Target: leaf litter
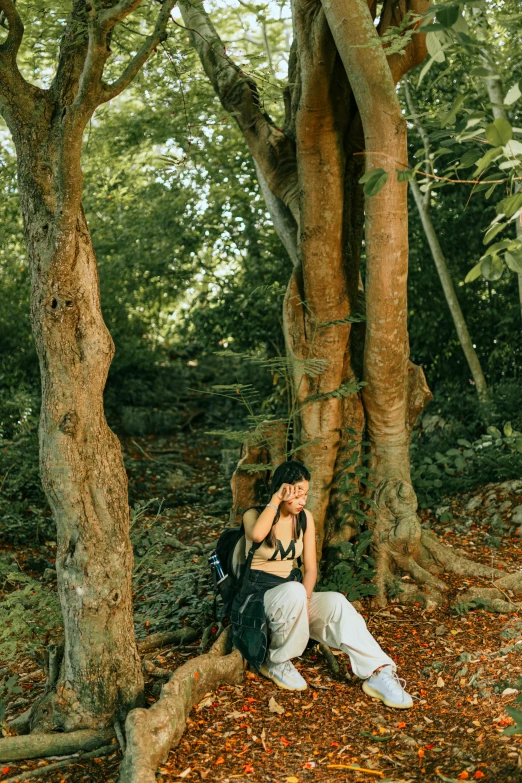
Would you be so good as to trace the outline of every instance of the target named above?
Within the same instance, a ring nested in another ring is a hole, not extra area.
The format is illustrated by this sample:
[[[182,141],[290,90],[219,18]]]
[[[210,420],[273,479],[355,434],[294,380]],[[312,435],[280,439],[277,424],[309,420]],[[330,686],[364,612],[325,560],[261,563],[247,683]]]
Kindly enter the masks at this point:
[[[356,679],[341,681],[334,679],[314,643],[295,664],[310,686],[302,693],[284,692],[256,673],[248,671],[242,686],[225,686],[205,696],[188,717],[186,731],[157,774],[158,783],[207,780],[217,783],[264,781],[272,783],[303,783],[314,781],[441,781],[482,780],[486,783],[515,783],[522,780],[522,735],[507,736],[502,732],[514,722],[504,709],[512,704],[522,689],[522,616],[494,614],[484,608],[451,610],[460,593],[472,586],[490,586],[484,580],[450,576],[447,604],[430,613],[419,606],[402,606],[399,595],[384,611],[373,611],[366,602],[359,608],[380,644],[394,658],[414,700],[413,710],[400,713],[366,697]],[[196,541],[210,544],[228,523],[229,490],[219,471],[217,445],[195,431],[190,437],[140,438],[125,443],[132,502],[163,497],[168,514],[161,518],[167,535],[186,545]],[[513,519],[522,503],[522,482],[506,482],[448,498],[444,510],[422,510],[422,523],[436,532],[442,542],[465,551],[477,561],[514,570],[519,567],[521,539]],[[2,668],[1,676],[16,674],[24,692],[14,694],[7,704],[7,720],[24,710],[44,687],[44,676],[38,663],[24,656],[14,666]],[[117,748],[105,758],[81,761],[60,771],[60,780],[76,783],[116,783],[121,756]],[[198,643],[187,648],[155,651],[145,656],[155,664],[172,670],[198,654]],[[50,763],[36,760],[2,767],[0,775],[11,777]],[[159,695],[158,683],[147,681],[147,702],[152,703]],[[158,548],[159,557],[170,557],[169,544]],[[173,483],[172,454],[180,467]],[[22,565],[30,554],[29,550],[16,553]],[[51,772],[39,780],[57,783]],[[152,567],[147,584],[154,584],[155,573]],[[139,613],[143,594],[135,596]],[[143,633],[155,631],[143,622]],[[154,453],[154,463],[142,455]],[[157,451],[166,451],[165,457],[157,458]]]

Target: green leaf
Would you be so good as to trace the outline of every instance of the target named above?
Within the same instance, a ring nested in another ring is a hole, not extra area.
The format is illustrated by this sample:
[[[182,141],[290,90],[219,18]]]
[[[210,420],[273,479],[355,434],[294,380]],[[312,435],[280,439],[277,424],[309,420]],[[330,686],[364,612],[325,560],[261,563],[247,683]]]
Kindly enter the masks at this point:
[[[484,237],[483,242],[484,245],[488,244],[496,235],[506,227],[506,223],[499,223],[489,228]]]
[[[490,73],[486,68],[479,66],[472,69],[471,74],[472,76],[476,76],[481,78],[485,78],[491,75],[490,74]]]
[[[511,422],[506,422],[503,427],[504,435],[507,437],[511,437],[513,433],[513,428]]]
[[[504,255],[504,260],[508,268],[513,272],[518,274],[522,274],[522,253],[514,254],[506,251]]]
[[[497,214],[504,214],[508,218],[512,217],[522,206],[522,191],[499,201],[496,207]]]
[[[481,270],[482,261],[479,261],[468,273],[465,278],[464,282],[467,284],[479,278],[482,273]]]
[[[387,182],[389,174],[381,168],[377,168],[367,172],[360,178],[359,183],[364,185],[364,194],[369,198],[378,194]]]
[[[415,176],[413,170],[409,169],[403,170],[396,170],[398,183],[400,183],[413,180]]]
[[[439,62],[444,62],[445,56],[440,40],[436,32],[429,32],[426,36],[426,44],[428,52],[434,61]]]
[[[450,28],[456,23],[458,19],[460,14],[458,5],[448,5],[437,10],[436,15],[436,21],[445,28]]]
[[[522,96],[522,92],[520,86],[521,83],[516,83],[509,89],[504,99],[504,104],[508,105],[512,105],[514,103]]]
[[[489,281],[496,281],[502,277],[503,269],[503,265],[501,260],[498,256],[494,256],[488,257],[483,260],[481,264],[481,271],[484,277]]]
[[[515,448],[518,452],[522,453],[522,437],[517,437],[514,444]]]
[[[512,138],[513,132],[511,124],[504,118],[497,118],[494,122],[485,128],[486,138],[491,145],[495,147],[506,145]]]
[[[459,167],[463,168],[467,168],[471,166],[477,162],[482,156],[482,152],[478,150],[468,150],[462,157],[460,162]]]
[[[458,96],[453,103],[449,111],[446,115],[441,121],[441,126],[446,127],[455,123],[456,119],[458,113],[465,101],[468,95],[464,94]]]
[[[502,148],[503,147],[499,146],[489,150],[477,161],[477,167],[475,171],[473,176],[475,177],[482,173],[492,162],[502,154]]]

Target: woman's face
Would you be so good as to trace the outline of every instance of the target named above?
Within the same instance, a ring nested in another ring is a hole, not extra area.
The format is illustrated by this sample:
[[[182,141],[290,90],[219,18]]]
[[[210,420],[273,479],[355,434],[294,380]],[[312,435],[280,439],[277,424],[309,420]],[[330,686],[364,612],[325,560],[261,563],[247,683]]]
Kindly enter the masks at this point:
[[[309,481],[303,479],[292,485],[295,491],[296,496],[290,500],[285,501],[288,511],[292,514],[298,514],[303,509],[306,504],[309,488]]]

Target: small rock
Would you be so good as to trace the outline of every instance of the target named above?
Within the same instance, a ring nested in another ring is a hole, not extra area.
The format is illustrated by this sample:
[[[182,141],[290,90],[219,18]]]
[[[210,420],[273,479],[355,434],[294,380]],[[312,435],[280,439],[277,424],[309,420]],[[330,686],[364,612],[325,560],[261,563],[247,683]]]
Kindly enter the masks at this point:
[[[436,627],[435,631],[435,635],[438,636],[443,636],[447,631],[447,630],[446,626],[442,625],[440,625]]]
[[[474,496],[467,504],[465,508],[469,511],[477,509],[482,503],[482,497],[480,496]]]
[[[517,689],[508,687],[503,690],[501,694],[503,696],[508,696],[516,694],[519,692]]]
[[[442,688],[445,687],[445,683],[442,677],[440,676],[439,676],[436,684],[438,688]]]

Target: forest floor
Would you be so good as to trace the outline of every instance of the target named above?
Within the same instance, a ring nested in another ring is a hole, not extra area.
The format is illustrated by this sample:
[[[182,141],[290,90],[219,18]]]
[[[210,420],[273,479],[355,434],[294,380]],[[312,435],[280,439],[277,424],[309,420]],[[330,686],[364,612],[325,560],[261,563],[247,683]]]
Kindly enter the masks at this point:
[[[400,595],[384,610],[372,610],[366,601],[360,609],[370,629],[387,652],[394,657],[415,703],[409,711],[392,710],[366,696],[355,678],[335,680],[315,644],[295,663],[310,687],[299,694],[280,690],[269,681],[248,671],[243,684],[209,693],[191,713],[179,746],[172,751],[156,777],[164,783],[178,781],[301,783],[320,781],[439,781],[482,780],[486,783],[515,783],[522,780],[522,736],[505,736],[502,731],[513,722],[504,710],[522,691],[522,615],[500,615],[464,605],[452,610],[460,592],[486,580],[451,577],[447,605],[431,613],[419,606],[401,606]],[[162,497],[169,533],[185,544],[195,541],[210,543],[227,523],[230,497],[227,481],[220,472],[218,444],[195,432],[182,437],[126,439],[124,445],[130,482],[131,504]],[[512,513],[522,502],[522,481],[484,487],[447,499],[442,507],[422,512],[423,523],[435,531],[443,543],[465,550],[476,561],[515,570],[519,567],[521,540],[511,522]],[[97,760],[83,760],[38,778],[46,783],[71,782],[114,783],[117,779],[120,752],[116,752]],[[34,660],[21,657],[9,671],[18,674],[24,697],[10,699],[7,717],[12,719],[43,687],[44,673]],[[145,656],[159,666],[173,669],[198,653],[198,644],[182,648],[157,650]],[[151,567],[148,593],[136,593],[138,637],[156,629],[146,618],[156,571]],[[0,780],[15,780],[17,775],[50,764],[52,760],[0,765]],[[23,569],[35,555],[34,549],[15,553]],[[146,685],[149,703],[156,699],[159,687],[150,682]],[[156,602],[161,602],[162,585],[156,588]],[[170,557],[167,544],[160,557]]]

